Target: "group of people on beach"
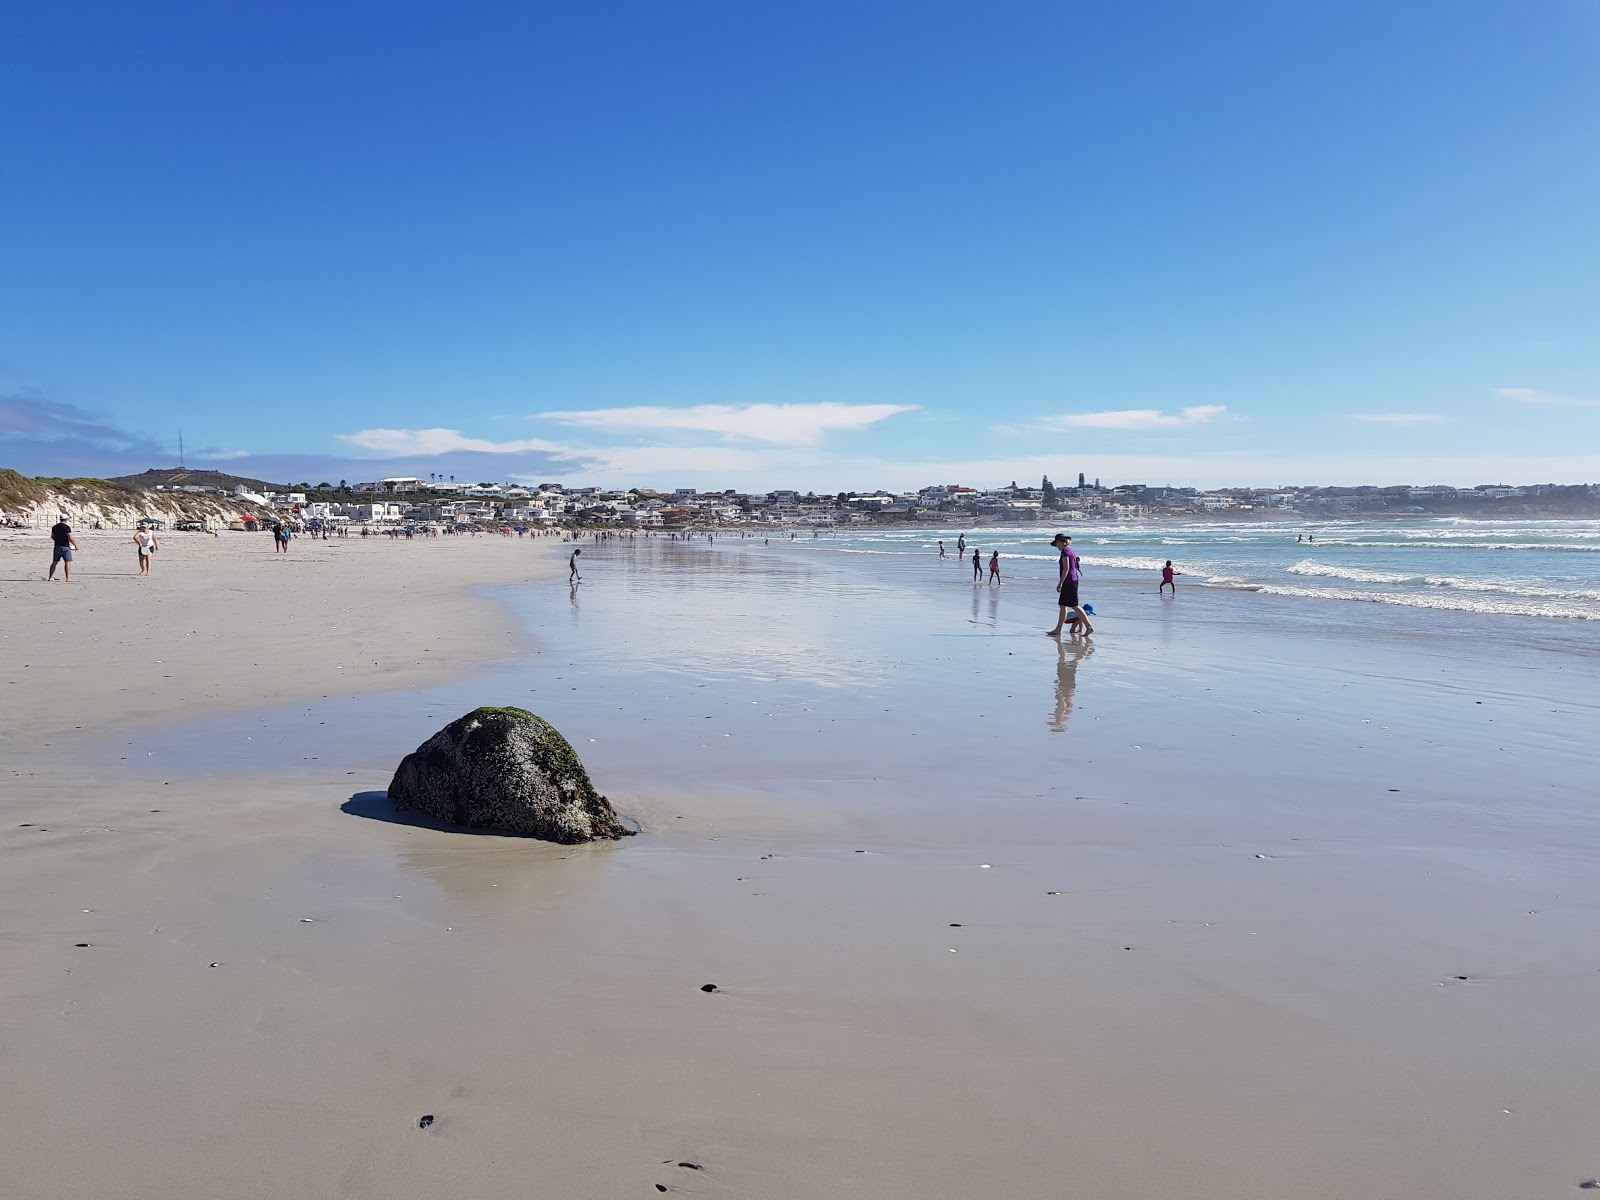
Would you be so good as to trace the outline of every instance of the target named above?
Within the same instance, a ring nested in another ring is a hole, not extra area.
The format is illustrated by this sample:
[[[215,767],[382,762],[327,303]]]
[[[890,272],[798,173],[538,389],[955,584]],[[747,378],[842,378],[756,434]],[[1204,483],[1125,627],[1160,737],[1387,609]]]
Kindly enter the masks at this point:
[[[988,584],[997,586],[1001,583],[1000,562],[1000,555],[997,550],[992,552],[988,561]],[[970,561],[972,566],[974,583],[982,583],[984,579],[984,566],[980,549],[974,547]],[[938,543],[938,558],[945,561],[949,556],[942,539]],[[963,533],[958,542],[958,554],[965,557],[965,538]]]
[[[64,582],[72,582],[72,564],[78,547],[67,514],[62,513],[50,531],[52,542],[52,556],[46,580],[53,581],[58,567],[62,570]],[[140,576],[149,576],[159,541],[153,528],[141,520],[136,527],[132,540],[136,548],[138,571]]]
[[[1058,637],[1065,628],[1073,636],[1093,634],[1094,628],[1089,619],[1094,615],[1092,606],[1081,604],[1078,595],[1083,561],[1074,549],[1070,535],[1058,532],[1050,543],[1058,552],[1058,574],[1056,586],[1058,614],[1057,624],[1046,632],[1047,636]],[[1164,595],[1169,587],[1176,596],[1175,578],[1180,575],[1169,558],[1162,567],[1158,593]],[[1000,583],[1000,554],[997,550],[992,552],[988,563],[989,583]],[[983,566],[980,549],[974,548],[971,557],[975,584],[983,581]],[[944,543],[940,538],[937,542],[937,555],[941,561],[950,558]],[[964,533],[958,536],[957,554],[965,557],[966,541]]]

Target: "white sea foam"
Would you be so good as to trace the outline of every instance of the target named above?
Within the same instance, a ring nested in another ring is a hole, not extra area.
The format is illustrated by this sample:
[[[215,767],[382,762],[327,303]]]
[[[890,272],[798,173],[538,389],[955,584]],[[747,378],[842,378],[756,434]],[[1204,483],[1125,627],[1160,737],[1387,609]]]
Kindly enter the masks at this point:
[[[1446,592],[1376,592],[1314,587],[1300,587],[1265,584],[1249,584],[1243,589],[1265,594],[1363,602],[1387,605],[1488,614],[1537,616],[1600,621],[1600,609],[1574,604],[1532,599],[1496,600],[1459,595]]]
[[[1308,558],[1283,569],[1288,573],[1305,576],[1340,578],[1358,582],[1392,584],[1423,583],[1425,576],[1390,572],[1375,571],[1321,563]]]
[[[1361,583],[1407,585],[1560,600],[1592,601],[1600,602],[1600,589],[1546,587],[1534,581],[1515,579],[1480,579],[1467,577],[1423,575],[1376,571],[1322,563],[1307,559],[1284,569],[1287,573],[1305,576],[1342,579]]]
[[[1165,560],[1151,557],[1093,555],[1095,556],[1082,556],[1082,562],[1089,566],[1104,566],[1145,571],[1160,571],[1165,564]]]

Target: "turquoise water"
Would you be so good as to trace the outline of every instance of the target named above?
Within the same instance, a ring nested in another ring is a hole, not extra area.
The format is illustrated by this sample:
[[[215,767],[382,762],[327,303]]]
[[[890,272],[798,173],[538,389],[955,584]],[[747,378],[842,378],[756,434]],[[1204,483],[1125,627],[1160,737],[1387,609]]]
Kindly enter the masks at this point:
[[[1600,521],[1483,521],[1452,518],[1325,522],[1125,522],[1061,526],[1084,558],[1086,599],[1096,578],[1119,583],[1147,580],[1154,591],[1162,564],[1170,558],[1181,575],[1179,586],[1478,613],[1600,621]],[[843,531],[772,540],[814,553],[936,560],[939,539],[954,559],[959,535],[966,533],[968,559],[975,545],[987,563],[989,552],[1000,550],[1005,578],[1054,578],[1057,560],[1047,541],[1057,526],[962,528],[957,526],[889,531]]]

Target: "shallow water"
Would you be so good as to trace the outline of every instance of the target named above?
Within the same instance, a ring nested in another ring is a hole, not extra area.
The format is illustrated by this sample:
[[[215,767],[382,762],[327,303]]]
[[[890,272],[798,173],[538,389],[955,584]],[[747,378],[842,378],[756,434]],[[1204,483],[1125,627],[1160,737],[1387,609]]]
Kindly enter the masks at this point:
[[[1262,591],[1272,594],[1474,613],[1600,620],[1600,520],[1478,521],[1459,517],[1375,521],[1151,522],[1099,522],[1068,528],[1092,578],[1158,581],[1162,563],[1171,558],[1185,586]],[[940,539],[953,559],[962,533],[967,539],[966,557],[977,546],[986,566],[990,551],[1000,550],[1005,574],[1054,578],[1055,556],[1047,542],[1055,527],[1041,524],[1027,528],[942,526],[925,530],[853,531],[773,539],[771,546],[845,555],[936,558]]]

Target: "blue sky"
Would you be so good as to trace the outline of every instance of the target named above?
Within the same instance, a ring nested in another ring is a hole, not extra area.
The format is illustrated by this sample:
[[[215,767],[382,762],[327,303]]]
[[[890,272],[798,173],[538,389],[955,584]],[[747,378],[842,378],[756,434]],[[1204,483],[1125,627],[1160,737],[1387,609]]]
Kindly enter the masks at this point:
[[[1155,483],[1600,481],[1600,8],[1588,0],[1506,3],[744,3],[31,3],[15,0],[0,18],[0,461],[31,473],[114,473],[173,462],[180,427],[196,463],[287,482],[419,473],[665,486],[841,488],[1090,476]]]

